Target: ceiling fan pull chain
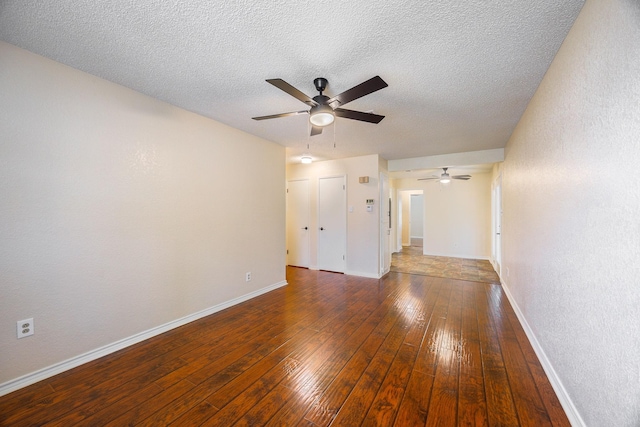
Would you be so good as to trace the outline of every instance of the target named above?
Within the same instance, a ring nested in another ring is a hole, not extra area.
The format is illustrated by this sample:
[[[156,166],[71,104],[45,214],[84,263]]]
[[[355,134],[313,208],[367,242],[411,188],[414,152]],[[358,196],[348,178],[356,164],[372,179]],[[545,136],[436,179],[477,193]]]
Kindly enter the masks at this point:
[[[336,129],[337,123],[335,120],[333,125],[334,129],[334,142],[333,146],[335,150],[336,147]]]

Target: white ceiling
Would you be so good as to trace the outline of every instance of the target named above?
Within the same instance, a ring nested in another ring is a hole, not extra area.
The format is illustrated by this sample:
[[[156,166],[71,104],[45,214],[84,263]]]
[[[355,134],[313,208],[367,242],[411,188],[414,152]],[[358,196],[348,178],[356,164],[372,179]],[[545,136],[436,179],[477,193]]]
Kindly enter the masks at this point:
[[[389,160],[503,148],[585,0],[361,0],[345,1],[289,0],[249,1],[75,0],[41,1],[5,0],[0,2],[0,39],[39,54],[285,146],[290,162],[307,152],[317,159],[331,159],[376,153]],[[390,86],[348,104],[344,107],[387,116],[377,125],[340,118],[319,136],[309,137],[308,115],[256,121],[250,117],[309,109],[306,105],[264,81],[270,78],[281,78],[310,96],[316,95],[312,79],[323,76],[330,82],[325,94],[333,96],[379,74]]]

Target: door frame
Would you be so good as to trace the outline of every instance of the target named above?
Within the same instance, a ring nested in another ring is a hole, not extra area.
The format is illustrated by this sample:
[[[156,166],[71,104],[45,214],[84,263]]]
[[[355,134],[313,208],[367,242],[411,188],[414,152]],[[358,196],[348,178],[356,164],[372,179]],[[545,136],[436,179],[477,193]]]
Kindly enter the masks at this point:
[[[379,212],[380,218],[379,238],[380,252],[379,263],[379,271],[381,277],[390,271],[392,250],[391,248],[392,239],[391,232],[393,226],[391,217],[392,207],[392,191],[390,185],[389,175],[380,171],[380,183],[379,187],[380,191],[379,203],[380,207]]]
[[[492,183],[491,188],[491,203],[492,229],[491,227],[492,237],[491,241],[492,243],[491,256],[492,264],[498,275],[502,280],[502,214],[503,210],[502,201],[502,175],[500,172]]]

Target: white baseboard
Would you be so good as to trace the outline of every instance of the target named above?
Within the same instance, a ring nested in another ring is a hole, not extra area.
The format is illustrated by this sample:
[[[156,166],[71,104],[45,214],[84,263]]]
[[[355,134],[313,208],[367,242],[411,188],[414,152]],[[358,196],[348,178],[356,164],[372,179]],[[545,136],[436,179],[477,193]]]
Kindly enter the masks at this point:
[[[584,422],[554,369],[546,354],[537,339],[512,295],[507,284],[501,279],[503,289],[535,352],[571,424],[574,427],[586,427],[586,423]]]
[[[287,281],[282,281],[266,287],[181,318],[156,327],[74,357],[1,384],[0,385],[0,397],[22,388],[76,367],[120,350],[178,327],[215,313],[281,287],[287,285]]]
[[[365,272],[351,271],[347,270],[344,274],[368,278],[378,279],[382,276],[381,275],[373,273]]]
[[[432,256],[446,257],[455,258],[467,259],[482,260],[490,260],[490,256],[480,256],[465,254],[452,254],[432,253],[423,253],[423,255]]]
[[[377,275],[374,273],[362,272],[347,270],[343,273],[347,275],[359,276],[369,278],[373,278],[378,279],[382,276],[381,275]],[[316,266],[311,266],[310,265],[309,270],[319,271],[319,268]]]

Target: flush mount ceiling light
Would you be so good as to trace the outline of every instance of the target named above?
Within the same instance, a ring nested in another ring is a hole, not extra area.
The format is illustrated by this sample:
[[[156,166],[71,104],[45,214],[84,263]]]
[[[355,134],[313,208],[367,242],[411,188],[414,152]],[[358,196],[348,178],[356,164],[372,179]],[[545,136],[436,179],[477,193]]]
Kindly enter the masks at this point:
[[[329,125],[334,122],[335,118],[334,111],[330,106],[325,104],[321,104],[310,109],[310,119],[311,124],[315,126],[322,127]]]
[[[312,163],[312,157],[308,156],[302,156],[301,159],[301,163],[305,164],[309,164]]]

